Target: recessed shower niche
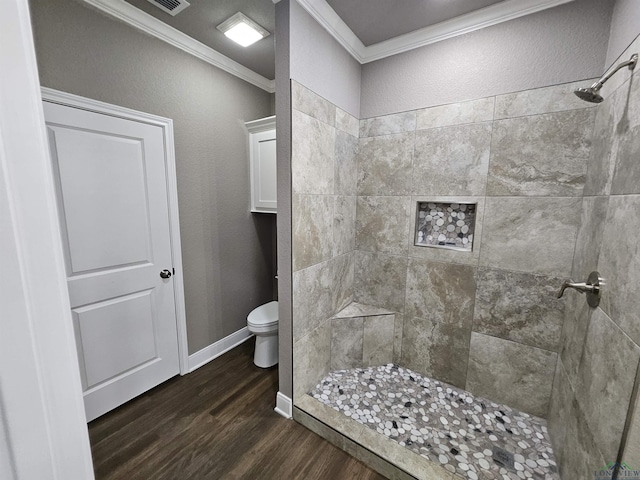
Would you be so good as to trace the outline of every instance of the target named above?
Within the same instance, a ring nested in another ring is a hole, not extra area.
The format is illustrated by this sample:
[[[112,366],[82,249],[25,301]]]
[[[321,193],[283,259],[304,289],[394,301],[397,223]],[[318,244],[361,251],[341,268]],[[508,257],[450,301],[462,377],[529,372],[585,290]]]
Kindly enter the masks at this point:
[[[416,212],[417,216],[415,238],[415,245],[472,252],[477,204],[471,203],[447,203],[423,201],[425,202],[417,202]]]

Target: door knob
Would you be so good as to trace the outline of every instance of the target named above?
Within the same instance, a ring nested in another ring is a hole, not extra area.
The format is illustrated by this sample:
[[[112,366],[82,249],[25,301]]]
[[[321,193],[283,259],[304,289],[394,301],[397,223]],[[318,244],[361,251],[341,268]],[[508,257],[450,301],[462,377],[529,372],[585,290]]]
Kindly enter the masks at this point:
[[[167,279],[171,277],[172,275],[171,271],[165,269],[160,272],[160,277],[164,279]]]
[[[572,281],[565,281],[562,285],[557,295],[558,298],[561,298],[567,288],[571,288],[577,290],[578,292],[587,294],[587,303],[592,307],[596,308],[599,304],[602,286],[604,285],[603,279],[599,277],[599,274],[596,270],[590,273],[586,282],[581,282],[577,283]]]

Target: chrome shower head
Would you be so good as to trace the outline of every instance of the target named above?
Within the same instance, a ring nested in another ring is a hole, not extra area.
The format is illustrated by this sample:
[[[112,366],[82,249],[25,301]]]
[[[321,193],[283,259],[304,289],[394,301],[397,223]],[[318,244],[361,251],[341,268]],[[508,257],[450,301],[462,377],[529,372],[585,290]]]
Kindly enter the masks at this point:
[[[638,54],[633,54],[630,59],[617,65],[612,71],[605,75],[599,80],[591,86],[587,88],[579,88],[573,93],[581,99],[591,103],[600,103],[605,99],[598,93],[606,81],[610,79],[617,71],[626,66],[630,71],[634,69],[638,61]]]
[[[604,100],[602,96],[598,93],[599,88],[598,90],[592,87],[586,88],[579,88],[573,92],[574,94],[583,100],[592,103],[600,103]]]

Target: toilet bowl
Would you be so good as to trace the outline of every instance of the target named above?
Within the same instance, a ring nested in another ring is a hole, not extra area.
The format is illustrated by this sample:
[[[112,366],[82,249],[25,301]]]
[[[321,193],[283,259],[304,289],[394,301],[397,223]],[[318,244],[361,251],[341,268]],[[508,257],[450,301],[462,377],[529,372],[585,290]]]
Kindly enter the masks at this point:
[[[256,308],[250,312],[247,318],[247,322],[248,330],[256,336],[256,340],[254,358],[254,364],[259,367],[266,368],[278,364],[278,301],[273,301]]]

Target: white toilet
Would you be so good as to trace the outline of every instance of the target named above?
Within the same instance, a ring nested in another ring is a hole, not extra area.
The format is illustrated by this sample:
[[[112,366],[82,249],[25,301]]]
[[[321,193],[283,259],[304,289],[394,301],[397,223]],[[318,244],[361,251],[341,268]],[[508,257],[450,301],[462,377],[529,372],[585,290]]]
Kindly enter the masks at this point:
[[[278,361],[278,301],[273,301],[256,308],[250,312],[247,318],[248,330],[256,336],[255,352],[254,357],[254,364],[259,367],[266,368],[276,365]]]

